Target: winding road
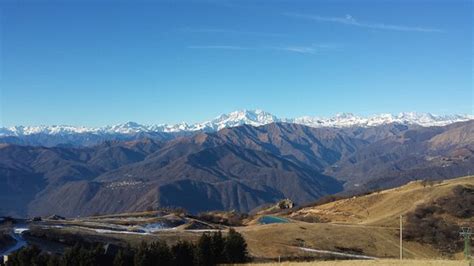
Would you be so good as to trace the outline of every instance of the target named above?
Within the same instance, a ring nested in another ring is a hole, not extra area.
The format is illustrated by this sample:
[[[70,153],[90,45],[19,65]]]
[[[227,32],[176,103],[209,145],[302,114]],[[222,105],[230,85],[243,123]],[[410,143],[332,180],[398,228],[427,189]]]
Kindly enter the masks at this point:
[[[5,250],[1,251],[0,252],[0,256],[7,255],[8,255],[23,247],[27,245],[27,243],[23,237],[22,238],[22,234],[26,231],[30,229],[24,224],[14,226],[12,236],[16,241],[16,243],[10,247]]]
[[[298,247],[299,249],[307,252],[311,252],[323,254],[328,254],[338,256],[353,258],[362,259],[376,259],[378,258],[370,256],[353,254],[339,252],[324,250],[312,249],[310,248]]]

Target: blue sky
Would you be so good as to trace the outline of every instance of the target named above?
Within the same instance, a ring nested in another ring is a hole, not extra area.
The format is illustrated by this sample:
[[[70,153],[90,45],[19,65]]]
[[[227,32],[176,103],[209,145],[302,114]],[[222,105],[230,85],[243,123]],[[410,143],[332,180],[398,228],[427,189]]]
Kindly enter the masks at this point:
[[[131,121],[150,123],[198,122],[237,109],[263,109],[282,117],[294,117],[304,115],[330,116],[344,111],[362,115],[410,111],[438,113],[473,113],[473,26],[472,1],[209,1],[84,1],[24,1],[2,0],[0,4],[0,52],[1,125],[65,124],[95,126]]]

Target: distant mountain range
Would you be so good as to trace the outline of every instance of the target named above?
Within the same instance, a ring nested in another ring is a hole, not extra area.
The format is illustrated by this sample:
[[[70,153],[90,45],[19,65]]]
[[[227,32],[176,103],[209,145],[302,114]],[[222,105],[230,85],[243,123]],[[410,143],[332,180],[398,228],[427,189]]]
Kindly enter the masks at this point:
[[[99,127],[95,128],[79,126],[17,126],[0,128],[0,143],[9,143],[29,145],[55,146],[60,144],[77,146],[86,145],[94,145],[107,140],[135,140],[145,138],[151,138],[159,140],[168,140],[178,136],[186,136],[198,132],[215,132],[219,130],[243,125],[260,126],[280,122],[297,124],[317,128],[329,127],[338,128],[360,127],[365,128],[389,124],[395,124],[426,127],[433,126],[444,126],[452,123],[466,121],[474,119],[474,115],[435,115],[427,113],[401,113],[397,115],[383,114],[366,117],[357,116],[349,113],[340,114],[330,118],[326,118],[306,116],[292,119],[284,118],[279,118],[267,112],[260,110],[244,110],[222,115],[212,120],[201,123],[191,124],[184,123],[173,125],[162,124],[158,125],[144,125],[132,122],[110,126]]]
[[[161,140],[140,135],[140,139],[131,141],[107,141],[94,146],[80,147],[57,146],[53,147],[0,144],[0,215],[11,214],[25,216],[57,214],[70,217],[104,213],[114,213],[143,210],[164,206],[183,207],[194,213],[209,210],[229,210],[248,211],[265,204],[288,198],[299,204],[307,203],[329,194],[352,191],[362,191],[397,186],[415,179],[445,179],[474,173],[474,120],[452,123],[450,119],[449,125],[429,127],[423,127],[418,124],[385,123],[368,126],[368,122],[355,126],[333,127],[311,127],[295,123],[276,122],[260,126],[244,125],[222,129],[216,132],[202,132]],[[245,112],[237,114],[268,116],[260,112]],[[350,121],[352,116],[339,116],[341,120]],[[234,116],[230,114],[223,122]]]

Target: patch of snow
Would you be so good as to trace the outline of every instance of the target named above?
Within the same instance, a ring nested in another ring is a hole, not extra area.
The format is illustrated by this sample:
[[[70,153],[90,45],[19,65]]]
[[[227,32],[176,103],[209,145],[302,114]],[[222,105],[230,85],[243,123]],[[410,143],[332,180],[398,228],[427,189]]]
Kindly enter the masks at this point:
[[[223,230],[217,229],[188,229],[185,231],[192,232],[202,233],[209,232],[218,232]]]
[[[159,231],[162,231],[164,229],[171,229],[164,224],[162,223],[150,223],[152,224],[147,224],[141,227],[144,232],[151,233]]]
[[[148,235],[151,234],[147,232],[143,232],[127,231],[121,231],[105,229],[96,229],[84,227],[82,227],[88,230],[90,230],[94,231],[98,233],[107,234],[126,234],[143,235]]]
[[[14,228],[14,233],[16,234],[20,234],[20,235],[24,232],[29,230],[29,229],[25,227],[26,228],[20,227],[16,228]]]
[[[176,228],[168,228],[162,227],[160,228],[156,226],[157,227],[147,227],[149,228],[143,227],[139,227],[140,229],[135,230],[137,231],[121,230],[100,229],[98,229],[85,227],[81,227],[81,228],[94,231],[98,233],[109,234],[124,234],[145,235],[149,235],[156,232],[163,231],[167,231],[176,230]]]

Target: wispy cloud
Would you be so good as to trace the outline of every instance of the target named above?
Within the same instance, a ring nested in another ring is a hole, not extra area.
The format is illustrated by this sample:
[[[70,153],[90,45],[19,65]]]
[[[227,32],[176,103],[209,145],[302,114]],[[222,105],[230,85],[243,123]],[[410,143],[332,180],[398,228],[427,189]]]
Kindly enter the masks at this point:
[[[383,30],[403,31],[424,32],[444,32],[444,30],[435,28],[407,26],[401,25],[394,25],[381,23],[367,22],[360,22],[350,15],[346,15],[345,17],[329,17],[314,15],[308,15],[293,13],[285,13],[284,15],[293,17],[298,18],[312,20],[316,21],[329,22],[367,28]]]
[[[199,49],[222,50],[264,50],[283,51],[301,54],[314,54],[336,48],[336,45],[324,44],[317,44],[319,45],[299,46],[261,46],[257,47],[249,46],[222,45],[196,45],[186,47],[192,49]]]
[[[228,50],[249,50],[254,48],[238,46],[228,45],[191,45],[193,46],[188,46],[188,48],[193,49],[211,49]]]
[[[312,47],[294,46],[290,46],[286,47],[274,48],[276,49],[284,51],[299,53],[304,54],[312,54],[316,53],[316,50]]]
[[[212,28],[183,28],[182,31],[194,33],[208,33],[225,34],[244,35],[261,36],[278,37],[282,37],[287,36],[287,34],[277,33],[262,32],[254,31],[246,31],[230,29]]]
[[[285,51],[298,53],[305,54],[314,54],[321,53],[329,51],[332,51],[340,48],[340,46],[335,44],[311,44],[313,45],[301,46],[297,46],[293,45],[280,47],[272,47],[272,49],[280,50]]]

